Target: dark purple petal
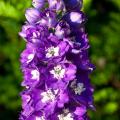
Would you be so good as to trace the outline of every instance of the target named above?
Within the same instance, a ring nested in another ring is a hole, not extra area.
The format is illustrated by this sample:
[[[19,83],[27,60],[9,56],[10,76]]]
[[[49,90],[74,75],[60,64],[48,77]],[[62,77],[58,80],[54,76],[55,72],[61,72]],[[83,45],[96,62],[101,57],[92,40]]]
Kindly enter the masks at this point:
[[[65,6],[67,10],[72,10],[74,9],[77,10],[75,9],[80,10],[82,7],[83,0],[63,0],[65,4]]]

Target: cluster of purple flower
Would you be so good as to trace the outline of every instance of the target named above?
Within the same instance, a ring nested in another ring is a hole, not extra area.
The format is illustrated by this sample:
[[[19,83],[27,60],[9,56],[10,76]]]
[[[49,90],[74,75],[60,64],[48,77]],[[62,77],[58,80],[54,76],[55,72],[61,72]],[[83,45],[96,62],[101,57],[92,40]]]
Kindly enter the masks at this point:
[[[93,89],[90,83],[89,74],[94,70],[94,66],[90,62],[88,55],[89,42],[87,36],[85,32],[84,26],[86,19],[84,13],[80,10],[82,6],[82,0],[33,0],[32,4],[33,8],[27,9],[25,15],[27,20],[26,24],[22,27],[22,31],[19,34],[25,39],[26,43],[26,49],[22,52],[21,57],[21,65],[22,71],[24,75],[24,79],[21,86],[25,86],[25,90],[21,93],[22,101],[22,107],[23,109],[20,115],[19,120],[88,120],[87,113],[88,108],[94,109],[93,102],[92,93],[93,95]]]

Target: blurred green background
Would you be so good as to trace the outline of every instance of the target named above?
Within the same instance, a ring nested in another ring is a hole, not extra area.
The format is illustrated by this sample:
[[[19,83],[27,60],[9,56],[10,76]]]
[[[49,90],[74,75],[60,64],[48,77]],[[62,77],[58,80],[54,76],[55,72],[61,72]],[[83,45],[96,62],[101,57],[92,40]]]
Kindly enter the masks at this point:
[[[120,49],[120,0],[84,0],[84,10],[88,17],[88,21],[86,25],[86,30],[89,36],[91,46],[90,51],[90,55],[92,62],[96,65],[96,69],[91,76],[91,81],[95,88],[94,96],[96,109],[96,112],[90,111],[91,120],[120,120]],[[25,20],[24,13],[26,8],[28,8],[31,4],[31,0],[0,0],[0,120],[17,120],[20,112],[21,105],[21,101],[19,96],[19,92],[23,89],[19,86],[22,80],[22,74],[20,69],[20,65],[19,61],[20,53],[25,47],[25,42],[18,36],[18,32],[20,31],[23,24]]]

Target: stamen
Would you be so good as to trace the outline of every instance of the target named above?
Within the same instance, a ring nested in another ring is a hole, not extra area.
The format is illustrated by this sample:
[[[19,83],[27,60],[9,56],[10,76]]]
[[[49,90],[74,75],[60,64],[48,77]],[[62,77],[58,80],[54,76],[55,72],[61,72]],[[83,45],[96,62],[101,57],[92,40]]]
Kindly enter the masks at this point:
[[[74,81],[72,82],[70,87],[74,90],[75,94],[81,95],[82,92],[86,90],[86,88],[84,88],[84,84],[82,83],[77,83],[77,86],[76,84],[75,86],[76,82]]]
[[[65,73],[65,69],[63,69],[61,65],[57,65],[59,66],[54,67],[54,69],[49,72],[52,74],[53,74],[54,78],[59,79],[65,78],[64,77]]]
[[[55,99],[56,94],[57,94],[55,90],[54,92],[55,92],[54,94],[53,91],[51,90],[47,90],[47,92],[42,92],[41,94],[43,97],[41,101],[44,103],[45,103],[51,100],[52,101],[56,100]]]
[[[55,56],[59,56],[59,47],[51,47],[46,50],[47,54],[46,53],[46,58],[50,58]]]
[[[40,74],[39,71],[35,70],[34,70],[31,71],[32,79],[40,80],[39,79]]]

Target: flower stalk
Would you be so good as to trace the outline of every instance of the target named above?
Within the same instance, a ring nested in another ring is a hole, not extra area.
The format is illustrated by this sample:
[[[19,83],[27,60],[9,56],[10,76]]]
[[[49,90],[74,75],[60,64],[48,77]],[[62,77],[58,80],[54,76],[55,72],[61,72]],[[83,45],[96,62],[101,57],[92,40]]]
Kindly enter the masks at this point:
[[[24,77],[24,79],[21,85],[25,87],[25,91],[21,92],[22,102],[22,110],[20,115],[19,120],[88,120],[87,111],[89,109],[94,109],[93,103],[93,99],[92,95],[93,93],[93,89],[90,83],[89,75],[94,69],[94,65],[92,65],[89,59],[88,52],[89,47],[90,47],[88,39],[84,26],[86,21],[86,17],[84,13],[80,10],[82,7],[82,0],[33,0],[32,2],[33,8],[27,9],[25,15],[27,20],[25,25],[23,25],[22,30],[19,34],[25,39],[26,43],[26,49],[22,52],[20,62],[21,60],[21,66]]]

